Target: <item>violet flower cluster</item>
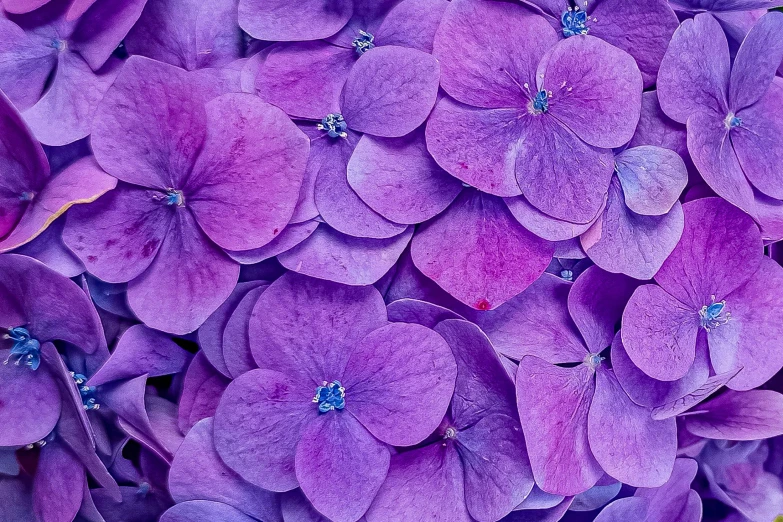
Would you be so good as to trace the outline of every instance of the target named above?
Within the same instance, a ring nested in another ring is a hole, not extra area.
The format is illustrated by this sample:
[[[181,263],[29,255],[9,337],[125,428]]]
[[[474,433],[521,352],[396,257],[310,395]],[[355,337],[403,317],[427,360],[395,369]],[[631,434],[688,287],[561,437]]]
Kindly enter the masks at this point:
[[[0,0],[0,522],[782,522],[783,504],[783,0]]]

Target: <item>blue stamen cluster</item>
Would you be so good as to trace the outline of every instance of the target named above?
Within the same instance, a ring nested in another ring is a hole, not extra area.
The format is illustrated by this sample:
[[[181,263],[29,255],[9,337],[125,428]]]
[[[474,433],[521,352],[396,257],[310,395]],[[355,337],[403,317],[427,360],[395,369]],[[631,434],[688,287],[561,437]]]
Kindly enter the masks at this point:
[[[324,381],[322,386],[317,387],[313,402],[318,404],[319,412],[324,413],[337,409],[342,410],[345,406],[345,390],[339,381],[336,380],[330,383]]]
[[[40,365],[41,358],[40,353],[40,344],[38,340],[32,338],[29,331],[23,327],[14,327],[8,329],[8,333],[3,336],[4,339],[10,339],[14,343],[8,358],[3,362],[7,365],[10,360],[13,360],[15,365],[19,366],[23,363],[33,370],[37,370]]]
[[[341,114],[332,113],[323,118],[317,126],[318,129],[327,133],[330,138],[347,138],[347,124]]]

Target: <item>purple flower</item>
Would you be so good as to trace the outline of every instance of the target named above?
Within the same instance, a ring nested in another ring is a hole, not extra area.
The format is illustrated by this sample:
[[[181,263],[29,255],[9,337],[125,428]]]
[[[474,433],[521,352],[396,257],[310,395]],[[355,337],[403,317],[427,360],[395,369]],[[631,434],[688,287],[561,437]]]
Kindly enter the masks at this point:
[[[643,76],[645,88],[654,85],[659,66],[672,35],[678,26],[677,17],[666,0],[523,0],[527,3],[537,7],[546,15],[549,22],[563,39],[587,34],[601,39],[629,53],[636,61]]]
[[[727,384],[731,389],[746,390],[763,384],[783,366],[779,342],[783,334],[778,316],[783,312],[783,300],[778,289],[783,282],[783,268],[764,255],[760,231],[750,217],[718,198],[707,198],[684,203],[685,227],[680,242],[655,276],[656,285],[643,285],[634,292],[623,314],[622,343],[629,358],[644,374],[661,381],[674,381],[683,378],[700,365],[705,373],[710,366],[717,374],[740,370]]]
[[[632,402],[620,385],[606,358],[605,351],[615,337],[614,328],[635,285],[628,277],[606,273],[597,267],[590,267],[578,278],[569,292],[570,284],[547,274],[509,303],[479,318],[479,322],[500,352],[520,361],[516,376],[517,402],[521,421],[536,482],[544,491],[561,495],[574,495],[589,489],[606,473],[615,479],[639,487],[657,487],[668,479],[675,458],[676,444],[676,425],[673,419],[658,421],[652,420],[650,410]]]
[[[457,380],[449,411],[437,431],[425,444],[409,451],[402,451],[392,457],[388,476],[366,515],[368,522],[391,520],[435,520],[441,517],[446,520],[499,520],[522,502],[532,492],[533,480],[516,411],[513,384],[488,339],[476,326],[462,320],[449,319],[438,324],[434,329],[449,343],[457,361]]]
[[[306,138],[281,111],[248,94],[221,94],[222,85],[211,78],[139,57],[131,57],[106,97],[96,118],[91,141],[99,164],[123,183],[95,203],[69,214],[63,238],[92,274],[107,282],[129,282],[127,293],[130,307],[148,326],[173,333],[185,333],[195,330],[231,294],[239,274],[239,265],[228,257],[223,249],[245,250],[267,245],[288,223],[298,196],[309,146]]]
[[[688,147],[694,163],[704,179],[717,194],[751,214],[763,227],[765,236],[777,239],[783,235],[779,225],[783,195],[783,137],[783,119],[775,108],[783,102],[783,80],[774,76],[783,56],[783,14],[773,12],[762,17],[743,41],[732,67],[725,35],[717,21],[710,14],[699,14],[692,20],[686,20],[675,34],[661,65],[658,82],[658,95],[663,112],[676,121],[687,124]]]
[[[436,429],[445,412],[454,387],[456,368],[449,346],[437,333],[417,324],[387,323],[386,309],[380,294],[372,287],[348,287],[288,273],[266,288],[254,307],[249,326],[251,354],[260,368],[242,374],[227,387],[215,414],[214,428],[215,446],[222,460],[249,483],[273,491],[290,491],[299,485],[317,510],[336,522],[356,521],[365,513],[386,477],[391,457],[387,444],[406,447],[420,442]]]
[[[436,35],[434,51],[442,66],[441,86],[451,97],[439,101],[427,125],[427,145],[435,160],[449,173],[480,190],[504,197],[523,195],[531,205],[549,216],[579,224],[588,223],[597,215],[603,205],[614,168],[611,147],[618,147],[631,140],[640,115],[642,82],[638,67],[630,55],[592,36],[580,35],[558,42],[557,34],[544,18],[533,14],[521,6],[503,2],[458,0],[449,5]]]
[[[733,54],[742,42],[752,27],[769,9],[783,5],[780,0],[668,0],[671,6],[680,18],[692,17],[700,13],[709,13],[717,20],[727,37]]]
[[[87,136],[96,108],[119,72],[121,61],[110,56],[141,14],[146,0],[99,0],[80,16],[70,10],[67,2],[56,0],[31,13],[0,18],[0,40],[8,43],[0,47],[0,88],[22,112],[26,121],[40,141],[48,145],[65,145]],[[75,11],[81,11],[80,6],[73,5]]]

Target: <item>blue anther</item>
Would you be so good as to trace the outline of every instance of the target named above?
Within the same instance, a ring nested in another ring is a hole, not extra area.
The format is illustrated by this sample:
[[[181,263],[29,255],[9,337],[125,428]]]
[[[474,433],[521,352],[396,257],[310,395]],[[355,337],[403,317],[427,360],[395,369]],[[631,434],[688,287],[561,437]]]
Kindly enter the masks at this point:
[[[589,367],[594,370],[605,360],[605,358],[596,353],[590,353],[584,358],[584,363]]]
[[[20,194],[19,199],[21,201],[29,202],[33,200],[35,196],[35,192],[29,191],[25,191]]]
[[[532,102],[533,113],[537,114],[546,113],[548,110],[548,94],[546,90],[541,90],[537,92],[537,93]]]
[[[735,128],[741,125],[742,123],[742,119],[738,117],[734,116],[733,116],[730,121],[730,126],[731,128]]]
[[[23,327],[13,327],[8,329],[8,333],[3,336],[4,339],[10,339],[14,343],[9,355],[3,364],[8,364],[9,360],[13,360],[15,365],[19,366],[23,362],[27,366],[33,370],[37,370],[40,365],[41,358],[40,353],[41,346],[38,340],[32,338],[29,331]]]
[[[50,46],[60,52],[66,51],[67,47],[67,41],[62,39],[56,38],[55,38],[50,42]]]
[[[560,273],[561,278],[567,281],[573,281],[573,273],[571,270],[567,269],[563,269]]]
[[[725,312],[726,301],[715,302],[715,296],[712,296],[712,303],[708,305],[704,305],[699,312],[701,326],[708,332],[715,328],[725,324],[730,320],[731,314]]]
[[[322,386],[317,387],[313,402],[318,404],[319,413],[325,413],[336,409],[341,410],[345,407],[345,390],[339,381],[336,380],[330,383],[324,381]]]
[[[323,118],[317,128],[322,131],[326,131],[330,138],[347,138],[347,124],[341,114],[333,113]]]
[[[587,26],[588,17],[586,11],[577,8],[570,8],[563,13],[561,17],[562,32],[565,38],[577,35],[583,35],[588,33],[589,29]]]
[[[70,372],[73,379],[76,385],[82,400],[83,408],[88,411],[91,410],[97,410],[100,406],[95,397],[95,387],[86,385],[87,377],[81,374]]]
[[[168,189],[166,195],[166,204],[172,206],[176,205],[177,206],[184,206],[184,196],[181,190]]]
[[[374,35],[371,34],[360,29],[358,36],[352,40],[352,45],[358,55],[362,55],[366,52],[375,47],[374,40]]]

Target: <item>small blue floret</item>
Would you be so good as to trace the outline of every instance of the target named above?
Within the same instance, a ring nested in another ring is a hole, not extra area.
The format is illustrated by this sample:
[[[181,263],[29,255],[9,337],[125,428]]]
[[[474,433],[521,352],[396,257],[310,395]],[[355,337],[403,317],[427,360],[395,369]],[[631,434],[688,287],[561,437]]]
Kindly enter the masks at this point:
[[[724,313],[726,302],[725,300],[718,302],[713,301],[716,297],[712,296],[712,303],[709,305],[704,305],[699,312],[701,325],[708,332],[724,324],[728,323],[731,316],[730,313]]]
[[[335,409],[342,410],[345,406],[345,390],[339,381],[336,380],[330,383],[324,381],[322,386],[317,387],[313,402],[318,404],[319,413],[326,413]]]
[[[362,55],[366,52],[375,47],[374,40],[374,35],[371,34],[362,30],[360,30],[358,35],[352,42],[353,47],[358,55]]]
[[[86,386],[87,377],[81,374],[70,372],[80,394],[82,400],[83,408],[88,411],[91,410],[97,410],[101,406],[97,402],[95,395],[96,388],[93,386]]]
[[[184,193],[180,190],[168,189],[166,195],[166,204],[170,206],[184,206]]]
[[[318,130],[326,131],[330,138],[347,138],[347,124],[341,114],[333,113],[323,118],[317,126]]]
[[[588,33],[589,29],[587,26],[588,17],[586,11],[577,8],[570,8],[561,15],[561,22],[563,34],[566,38],[577,35],[583,35]]]
[[[733,116],[730,121],[730,126],[731,128],[735,128],[741,125],[742,123],[742,119],[736,116]]]
[[[14,360],[14,364],[18,366],[23,362],[27,366],[33,370],[37,370],[40,365],[41,358],[40,353],[40,344],[38,340],[32,338],[29,331],[23,327],[16,327],[8,329],[7,333],[2,337],[12,340],[14,344],[8,357],[4,362],[6,365],[10,360]]]
[[[573,273],[571,270],[567,269],[563,269],[560,273],[561,278],[566,281],[573,281]]]
[[[534,112],[538,114],[548,112],[548,93],[544,90],[539,90],[533,100],[532,105]]]

